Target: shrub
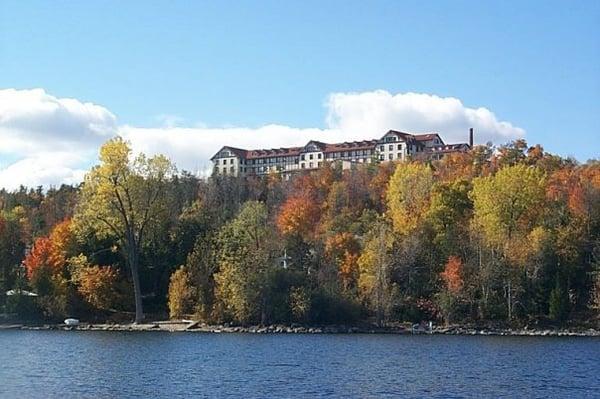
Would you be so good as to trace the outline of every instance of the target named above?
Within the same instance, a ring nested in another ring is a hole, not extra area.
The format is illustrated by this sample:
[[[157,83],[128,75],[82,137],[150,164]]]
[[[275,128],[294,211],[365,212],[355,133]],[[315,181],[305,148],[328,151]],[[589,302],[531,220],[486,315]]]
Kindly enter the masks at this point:
[[[186,314],[193,312],[193,302],[194,292],[189,274],[185,267],[180,267],[171,275],[168,293],[168,301],[169,313],[171,318],[180,318]]]
[[[84,300],[96,308],[105,310],[112,309],[117,302],[119,297],[117,289],[118,272],[109,266],[89,266],[78,270],[77,277],[78,286],[77,290]]]
[[[292,314],[295,321],[302,322],[306,322],[309,315],[310,310],[311,306],[310,295],[308,291],[305,287],[292,287],[290,291],[290,295],[289,301]]]

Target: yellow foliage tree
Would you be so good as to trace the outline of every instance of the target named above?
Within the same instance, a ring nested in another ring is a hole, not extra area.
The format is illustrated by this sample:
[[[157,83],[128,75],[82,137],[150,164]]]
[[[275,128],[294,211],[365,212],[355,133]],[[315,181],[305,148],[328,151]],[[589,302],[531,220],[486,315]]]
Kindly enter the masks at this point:
[[[389,215],[391,219],[394,230],[401,234],[409,234],[418,228],[426,216],[430,201],[430,196],[433,185],[433,174],[430,168],[426,165],[414,163],[407,164],[398,164],[396,170],[390,180],[387,195],[387,200]]]
[[[180,318],[187,314],[192,312],[194,292],[191,282],[191,277],[185,267],[180,267],[171,275],[168,293],[168,301],[169,313],[171,318]]]
[[[141,249],[149,230],[163,219],[169,210],[167,184],[170,178],[176,171],[174,167],[166,157],[160,155],[150,158],[141,154],[132,159],[130,145],[121,138],[117,137],[106,142],[100,149],[100,165],[96,166],[86,175],[74,221],[81,236],[90,231],[101,237],[110,235],[117,237],[120,249],[127,262],[132,277],[136,309],[135,322],[140,323],[143,319],[142,294],[139,273],[139,262]]]
[[[363,301],[368,304],[375,313],[378,325],[382,324],[390,304],[390,295],[391,291],[390,282],[392,262],[391,251],[393,244],[393,237],[387,225],[382,222],[378,222],[373,228],[363,250],[357,262],[359,274],[358,283],[359,293]]]

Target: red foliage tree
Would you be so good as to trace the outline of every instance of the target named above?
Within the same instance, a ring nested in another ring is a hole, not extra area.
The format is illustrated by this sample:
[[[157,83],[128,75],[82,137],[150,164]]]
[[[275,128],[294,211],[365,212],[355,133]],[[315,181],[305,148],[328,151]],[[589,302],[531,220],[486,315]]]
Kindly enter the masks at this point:
[[[464,283],[462,274],[463,266],[461,259],[457,256],[450,256],[445,266],[444,271],[440,274],[449,292],[456,294],[462,289]]]
[[[63,269],[66,263],[66,257],[67,249],[71,240],[70,221],[66,220],[55,226],[48,237],[41,237],[35,240],[31,250],[26,256],[24,262],[28,279],[33,279],[38,270],[43,269],[53,275],[60,273]]]

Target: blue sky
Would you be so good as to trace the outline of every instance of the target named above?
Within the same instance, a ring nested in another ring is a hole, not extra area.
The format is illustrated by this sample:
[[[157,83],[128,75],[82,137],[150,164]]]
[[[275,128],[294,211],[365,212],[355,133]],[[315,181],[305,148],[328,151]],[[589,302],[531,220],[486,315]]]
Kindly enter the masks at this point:
[[[0,88],[21,90],[39,88],[57,99],[71,98],[100,105],[114,114],[118,124],[150,129],[162,125],[257,128],[271,123],[297,128],[327,129],[327,101],[331,93],[365,93],[383,89],[392,95],[411,92],[459,99],[465,107],[489,109],[498,118],[524,130],[529,143],[542,143],[548,150],[583,160],[598,156],[600,148],[600,1],[555,2],[393,1],[386,2],[312,1],[160,2],[156,1],[40,2],[8,0],[0,4]],[[0,169],[24,155],[0,150]]]

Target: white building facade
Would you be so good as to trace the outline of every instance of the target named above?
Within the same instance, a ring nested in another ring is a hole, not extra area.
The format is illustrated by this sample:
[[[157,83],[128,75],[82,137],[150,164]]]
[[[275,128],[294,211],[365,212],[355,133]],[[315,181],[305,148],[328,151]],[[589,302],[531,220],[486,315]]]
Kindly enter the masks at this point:
[[[215,174],[237,176],[262,175],[273,173],[281,173],[288,176],[295,172],[306,170],[316,169],[327,163],[341,162],[344,168],[348,168],[355,164],[376,162],[401,161],[413,158],[439,159],[444,155],[448,153],[468,151],[472,146],[472,134],[469,144],[463,143],[446,145],[437,133],[413,134],[398,131],[390,130],[380,139],[349,142],[330,144],[317,141],[311,141],[302,147],[255,150],[248,150],[227,146],[222,148],[211,158]]]

